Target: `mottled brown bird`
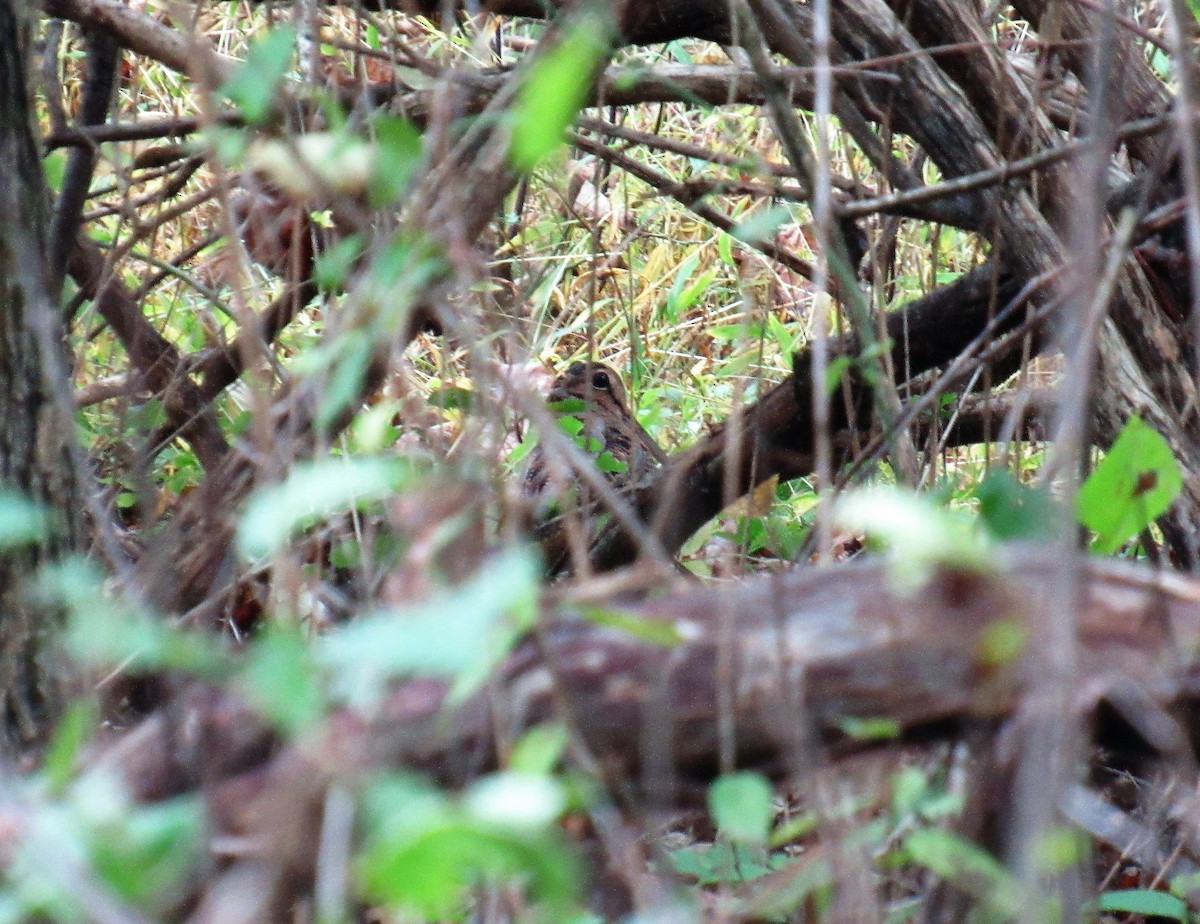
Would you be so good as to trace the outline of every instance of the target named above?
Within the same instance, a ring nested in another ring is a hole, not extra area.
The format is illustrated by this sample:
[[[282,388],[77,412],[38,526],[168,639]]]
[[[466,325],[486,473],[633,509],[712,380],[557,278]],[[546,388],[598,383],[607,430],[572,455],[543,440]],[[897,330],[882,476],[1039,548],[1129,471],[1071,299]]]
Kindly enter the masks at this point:
[[[579,412],[568,412],[583,422],[582,434],[597,451],[597,455],[607,453],[625,467],[620,471],[607,471],[605,476],[617,489],[635,484],[658,464],[666,462],[666,454],[630,412],[624,386],[615,372],[609,366],[595,362],[575,362],[556,379],[548,395],[551,404],[577,398],[585,404]],[[528,497],[543,497],[551,493],[550,474],[543,449],[539,444],[531,453],[522,483],[522,492]]]

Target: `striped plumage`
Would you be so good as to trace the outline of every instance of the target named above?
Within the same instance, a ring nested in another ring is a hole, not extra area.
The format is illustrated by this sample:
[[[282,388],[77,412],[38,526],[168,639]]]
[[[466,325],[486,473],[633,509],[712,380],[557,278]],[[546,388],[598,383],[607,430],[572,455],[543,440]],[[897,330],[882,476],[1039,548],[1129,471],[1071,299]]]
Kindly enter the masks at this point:
[[[583,434],[626,467],[623,471],[605,473],[608,480],[617,488],[636,483],[666,458],[660,447],[630,413],[624,386],[615,372],[605,364],[594,362],[575,362],[555,380],[547,398],[551,404],[573,398],[583,401],[586,409],[574,415],[583,422]],[[554,494],[543,448],[540,444],[531,452],[522,483],[522,493],[529,497],[542,498]]]

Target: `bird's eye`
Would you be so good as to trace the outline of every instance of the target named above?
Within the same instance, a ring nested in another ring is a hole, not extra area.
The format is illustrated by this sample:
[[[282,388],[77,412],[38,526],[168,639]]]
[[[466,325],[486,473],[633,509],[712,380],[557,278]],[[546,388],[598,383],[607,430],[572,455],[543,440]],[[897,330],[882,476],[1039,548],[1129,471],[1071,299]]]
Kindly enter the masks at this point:
[[[592,383],[593,387],[600,390],[606,390],[610,388],[610,379],[608,374],[604,371],[597,371],[593,374]]]

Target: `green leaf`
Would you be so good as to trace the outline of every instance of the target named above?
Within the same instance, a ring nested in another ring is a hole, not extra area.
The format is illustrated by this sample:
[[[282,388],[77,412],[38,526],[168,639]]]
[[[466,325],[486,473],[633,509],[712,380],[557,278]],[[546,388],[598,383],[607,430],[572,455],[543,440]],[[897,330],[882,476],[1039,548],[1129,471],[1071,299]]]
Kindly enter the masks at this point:
[[[664,310],[664,315],[667,321],[673,323],[697,300],[703,290],[696,291],[697,287],[687,287],[687,282],[696,270],[701,256],[700,251],[696,250],[680,264],[673,282],[667,294]],[[704,274],[713,278],[716,274]]]
[[[1102,893],[1099,897],[1097,905],[1100,912],[1121,912],[1146,916],[1167,918],[1183,922],[1191,921],[1187,903],[1170,893],[1145,889],[1129,889]]]
[[[489,775],[474,783],[464,796],[464,806],[475,820],[510,830],[531,833],[547,829],[559,819],[567,805],[566,792],[562,784],[549,775],[509,771]]]
[[[365,790],[363,815],[368,830],[356,869],[367,896],[376,901],[433,919],[455,918],[467,899],[467,889],[480,878],[517,880],[527,885],[531,898],[562,909],[575,895],[580,874],[576,858],[553,825],[533,831],[521,824],[514,827],[486,820],[451,803],[435,789],[409,777],[389,776],[371,783]],[[502,793],[503,784],[479,797],[487,807],[483,814],[497,807],[491,800]]]
[[[1093,548],[1105,555],[1114,552],[1165,513],[1182,489],[1182,478],[1179,466],[1166,440],[1135,415],[1127,423],[1103,459],[1079,489],[1076,507],[1078,521],[1098,533]]]
[[[317,679],[318,675],[309,643],[299,630],[275,622],[256,639],[250,649],[247,662],[238,677],[238,685],[250,702],[285,732],[294,735],[312,728],[323,717],[325,702]]]
[[[735,266],[736,264],[733,252],[733,243],[734,239],[729,233],[721,232],[718,237],[718,253],[722,262],[731,267]]]
[[[785,206],[775,206],[767,209],[757,209],[747,218],[738,224],[731,232],[732,236],[739,240],[752,245],[772,241],[779,228],[792,220],[791,212]]]
[[[57,150],[49,153],[42,160],[44,172],[48,186],[56,192],[60,192],[65,173],[67,156],[65,151]]]
[[[284,546],[295,532],[331,515],[383,499],[412,484],[418,475],[418,469],[410,460],[395,457],[377,456],[373,457],[332,458],[297,464],[283,482],[258,489],[251,496],[244,511],[237,538],[238,550],[248,558],[258,558],[272,553]]]
[[[273,29],[250,46],[245,61],[239,65],[221,89],[222,94],[241,109],[246,120],[253,125],[265,120],[271,112],[275,89],[287,70],[296,40],[296,29],[290,23]]]
[[[96,726],[98,716],[96,705],[88,700],[80,700],[71,704],[58,723],[43,762],[43,772],[52,791],[61,790],[70,780],[78,757],[84,744]]]
[[[145,806],[139,806],[115,824],[103,826],[96,832],[90,846],[94,866],[104,881],[123,897],[143,905],[165,905],[178,898],[190,871],[205,853],[201,836],[204,814],[202,807],[195,798],[180,798]]]
[[[35,503],[19,492],[0,488],[0,550],[43,541],[49,534],[49,518],[46,510],[40,505]]]
[[[843,355],[832,357],[827,366],[825,385],[827,394],[832,395],[840,386],[843,376],[854,366],[853,358]]]
[[[1020,883],[991,855],[965,838],[951,832],[932,828],[922,828],[911,832],[905,841],[905,849],[914,862],[927,868],[966,893],[980,899],[1006,919],[1017,920],[1027,909]]]
[[[384,610],[369,614],[315,641],[316,661],[331,673],[331,684],[337,696],[359,707],[369,707],[378,701],[388,680],[412,675],[451,678],[457,681],[453,696],[460,697],[485,680],[489,671],[502,659],[531,624],[536,612],[539,570],[533,554],[524,547],[518,547],[488,562],[475,576],[452,591],[411,610]]]
[[[624,632],[639,640],[666,647],[671,647],[682,643],[682,637],[674,623],[669,621],[650,619],[636,614],[596,605],[584,605],[578,610],[583,617],[594,624],[611,628]]]
[[[789,859],[785,854],[777,853],[764,856],[762,851],[749,848],[742,844],[722,841],[714,844],[697,845],[670,851],[669,857],[674,870],[680,875],[693,878],[701,885],[737,884],[759,878],[788,864]],[[828,881],[828,868],[821,867],[821,882]]]
[[[361,394],[361,386],[370,363],[372,348],[370,337],[364,330],[350,330],[337,339],[338,350],[325,389],[321,392],[314,423],[319,430],[327,430],[334,422]]]
[[[38,593],[68,611],[65,642],[70,653],[81,662],[109,668],[116,666],[129,669],[174,669],[209,678],[218,678],[227,675],[231,664],[230,655],[212,634],[185,631],[175,623],[137,608],[105,591],[102,576],[87,562],[81,559],[68,559],[52,567],[44,569],[38,581]]]
[[[759,774],[748,772],[737,772],[720,776],[709,789],[708,800],[709,809],[720,833],[736,842],[751,844],[766,844],[774,814],[772,788],[766,779]]]
[[[882,717],[859,717],[847,716],[840,719],[837,724],[840,730],[854,740],[865,741],[891,740],[899,737],[902,732],[902,726],[894,720]]]
[[[980,519],[990,535],[999,540],[1044,539],[1052,536],[1057,519],[1053,500],[1047,488],[1029,486],[1022,483],[1007,469],[992,468],[973,492],[979,503]]]
[[[569,734],[566,726],[557,722],[548,722],[533,727],[519,739],[513,749],[509,759],[509,766],[511,770],[528,773],[551,773],[561,760],[566,750]]]
[[[372,173],[368,188],[368,201],[371,208],[382,208],[396,203],[406,189],[422,156],[423,139],[419,128],[409,120],[394,116],[381,116],[373,122],[379,153],[374,160]]]
[[[608,473],[622,473],[628,470],[628,464],[616,458],[610,451],[605,450],[596,455],[596,463],[597,467],[601,472]]]
[[[328,247],[317,256],[313,272],[314,279],[320,288],[326,291],[341,288],[345,283],[351,270],[361,255],[363,246],[363,239],[361,234],[351,234]]]
[[[595,17],[583,17],[567,24],[562,39],[533,62],[518,92],[513,110],[512,137],[508,158],[514,169],[524,174],[532,171],[540,161],[562,143],[565,132],[586,100],[596,67],[607,51],[609,30],[605,22]]]
[[[887,544],[892,554],[891,576],[904,589],[913,590],[926,579],[932,566],[945,565],[985,573],[994,568],[994,553],[987,537],[972,530],[970,521],[958,512],[937,506],[927,497],[895,488],[875,487],[847,492],[835,506],[835,520],[843,527],[864,533]]]

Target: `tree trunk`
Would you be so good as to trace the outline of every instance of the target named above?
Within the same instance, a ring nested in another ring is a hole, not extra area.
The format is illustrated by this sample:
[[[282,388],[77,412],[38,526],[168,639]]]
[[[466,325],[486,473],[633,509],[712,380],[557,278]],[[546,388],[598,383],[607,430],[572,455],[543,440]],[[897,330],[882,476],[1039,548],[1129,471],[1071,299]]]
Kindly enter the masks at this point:
[[[54,617],[28,597],[28,580],[42,564],[77,544],[81,529],[77,486],[69,450],[73,424],[62,400],[66,386],[61,321],[47,294],[46,188],[33,136],[26,64],[33,10],[20,1],[0,3],[0,174],[0,354],[0,492],[16,492],[44,507],[49,517],[43,537],[31,543],[0,549],[0,712],[6,756],[11,757],[44,739],[56,713],[58,680],[51,654]],[[54,388],[57,371],[61,387]]]

